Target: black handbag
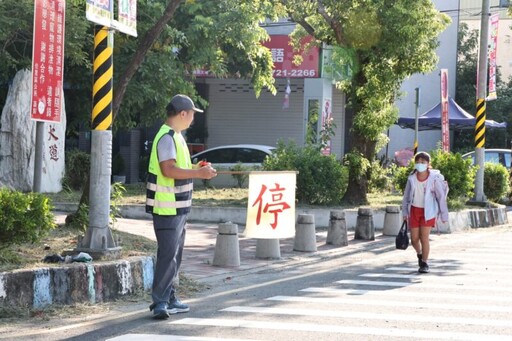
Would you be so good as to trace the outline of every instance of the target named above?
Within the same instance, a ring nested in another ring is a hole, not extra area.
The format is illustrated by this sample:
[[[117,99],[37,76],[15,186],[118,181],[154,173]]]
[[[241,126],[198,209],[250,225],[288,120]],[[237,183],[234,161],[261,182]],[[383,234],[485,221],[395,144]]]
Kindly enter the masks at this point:
[[[395,240],[396,249],[405,250],[407,249],[409,245],[409,241],[407,220],[404,220],[401,227],[399,232]]]

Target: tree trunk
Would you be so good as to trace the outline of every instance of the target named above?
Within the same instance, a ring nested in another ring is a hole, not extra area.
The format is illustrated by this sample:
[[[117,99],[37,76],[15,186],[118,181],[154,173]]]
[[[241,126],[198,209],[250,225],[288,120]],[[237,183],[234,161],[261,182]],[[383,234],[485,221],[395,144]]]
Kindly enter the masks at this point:
[[[348,187],[342,199],[343,203],[351,205],[366,205],[369,203],[367,198],[368,186],[368,172],[359,178],[354,172],[350,171],[349,174]],[[351,153],[362,154],[365,158],[371,162],[374,158],[376,142],[368,140],[368,139],[354,131],[352,131],[352,144]]]

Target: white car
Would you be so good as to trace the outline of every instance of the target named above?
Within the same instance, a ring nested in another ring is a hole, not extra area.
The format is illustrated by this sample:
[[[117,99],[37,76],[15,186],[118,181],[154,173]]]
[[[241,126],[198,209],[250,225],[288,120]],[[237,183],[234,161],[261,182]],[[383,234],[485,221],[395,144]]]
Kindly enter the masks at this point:
[[[511,167],[511,157],[512,153],[510,149],[485,149],[485,153],[484,162],[497,163],[501,164],[508,169],[512,168]],[[471,158],[474,164],[475,160],[474,151],[462,155],[462,158],[466,159],[467,158]]]
[[[211,163],[213,167],[221,167],[224,169],[235,166],[238,163],[242,163],[243,166],[261,166],[266,156],[271,154],[275,147],[263,145],[247,144],[241,144],[237,145],[230,145],[220,146],[208,149],[195,154],[191,157],[193,165],[201,161],[206,161]]]

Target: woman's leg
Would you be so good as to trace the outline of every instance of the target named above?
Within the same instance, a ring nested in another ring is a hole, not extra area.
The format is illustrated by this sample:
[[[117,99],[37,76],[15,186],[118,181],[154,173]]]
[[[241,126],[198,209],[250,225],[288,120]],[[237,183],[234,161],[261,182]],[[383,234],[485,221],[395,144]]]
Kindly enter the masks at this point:
[[[411,239],[411,243],[417,254],[422,254],[422,247],[420,244],[420,228],[410,228]]]
[[[429,255],[430,249],[429,238],[431,230],[431,227],[427,226],[423,226],[418,229],[418,231],[419,237],[421,245],[421,252],[417,252],[422,254],[422,261],[427,262]]]

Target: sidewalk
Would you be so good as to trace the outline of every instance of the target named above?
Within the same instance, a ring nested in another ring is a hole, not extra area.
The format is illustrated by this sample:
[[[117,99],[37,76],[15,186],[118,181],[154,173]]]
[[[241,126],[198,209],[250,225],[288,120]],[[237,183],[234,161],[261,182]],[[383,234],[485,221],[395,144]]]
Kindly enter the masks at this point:
[[[302,262],[328,256],[333,256],[341,252],[369,247],[376,243],[394,246],[394,236],[384,236],[381,232],[377,231],[375,241],[354,240],[354,231],[348,231],[349,246],[340,246],[326,245],[327,230],[323,229],[316,232],[316,238],[317,252],[304,252],[294,251],[294,237],[280,240],[281,259],[256,259],[256,239],[243,238],[243,226],[239,226],[240,267],[221,267],[211,265],[214,255],[218,225],[214,223],[200,223],[192,222],[187,224],[187,231],[181,269],[189,278],[200,281],[212,281],[241,274],[260,270],[266,267],[273,267],[284,266],[289,263]],[[156,241],[151,220],[147,219],[135,219],[119,218],[116,224],[116,230],[144,237]],[[63,222],[66,214],[61,212],[55,212],[57,223]]]
[[[285,266],[286,263],[310,260],[353,252],[361,249],[374,248],[376,243],[394,248],[394,236],[386,236],[382,234],[382,222],[384,218],[384,212],[374,212],[375,230],[375,240],[371,241],[363,240],[354,240],[354,230],[357,211],[346,213],[348,246],[335,246],[326,244],[329,210],[310,210],[303,213],[314,214],[316,223],[316,238],[317,252],[306,252],[294,251],[294,238],[280,239],[280,245],[281,259],[256,259],[256,239],[243,238],[244,225],[238,223],[239,233],[240,267],[220,267],[211,265],[213,260],[217,235],[218,223],[204,223],[203,220],[216,219],[211,214],[200,208],[195,208],[189,220],[181,269],[190,278],[201,281],[212,281],[248,272],[257,271],[265,267],[272,267]],[[481,225],[485,226],[507,224],[512,220],[508,219],[505,207],[498,209],[485,210],[480,209],[464,212],[450,212],[451,228],[446,229],[440,228],[440,232],[452,232],[466,230]],[[138,219],[124,218],[119,218],[116,224],[116,229],[125,232],[145,237],[156,241],[151,218],[148,214],[138,212],[140,205],[133,205],[124,208],[123,213],[125,217],[134,217]],[[241,209],[223,210],[224,221],[237,222],[237,217],[246,213]],[[63,223],[66,213],[55,212],[57,221]],[[473,225],[469,220],[470,215],[478,222]],[[319,220],[326,220],[319,224]]]

